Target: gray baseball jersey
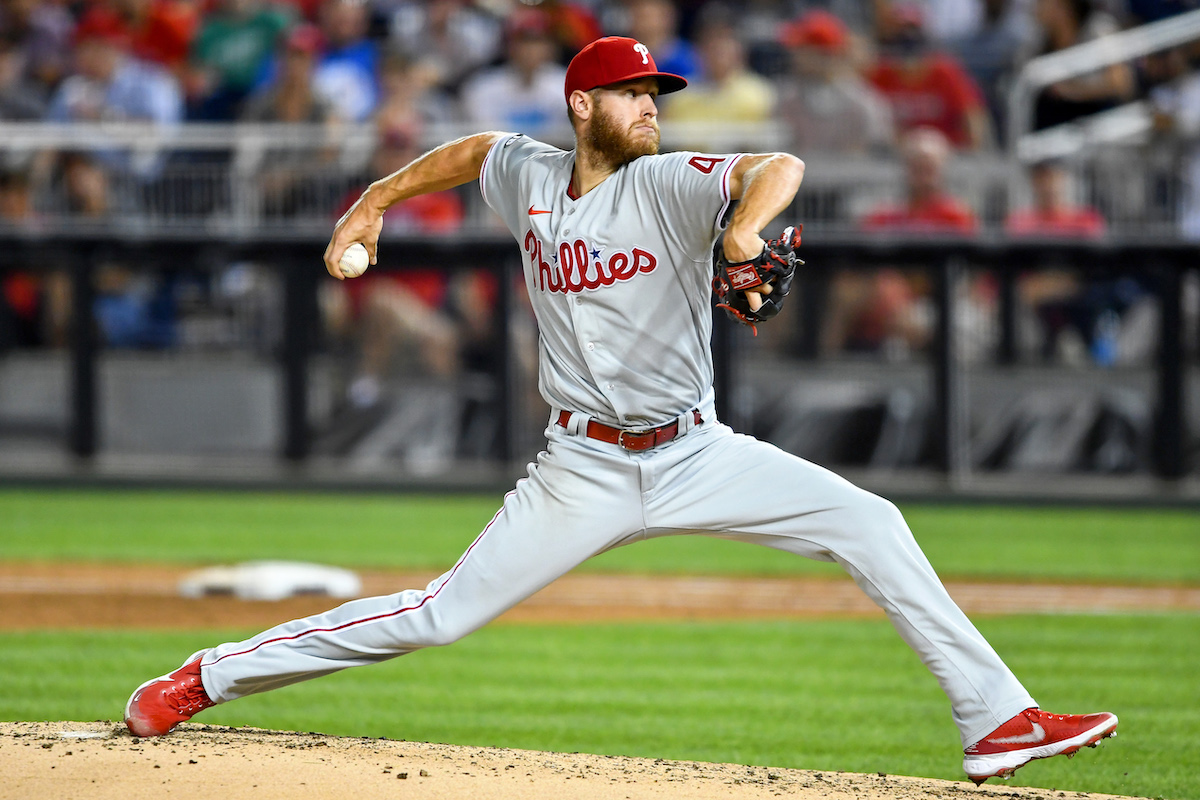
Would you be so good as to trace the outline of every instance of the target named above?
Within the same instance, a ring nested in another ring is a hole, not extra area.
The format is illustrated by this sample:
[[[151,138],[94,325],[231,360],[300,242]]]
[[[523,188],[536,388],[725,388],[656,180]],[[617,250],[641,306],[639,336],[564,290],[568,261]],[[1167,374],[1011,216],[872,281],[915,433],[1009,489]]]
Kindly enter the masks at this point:
[[[945,591],[895,506],[829,471],[718,423],[712,408],[710,249],[730,200],[729,175],[739,156],[686,153],[642,157],[619,169],[581,199],[568,195],[574,155],[516,135],[495,143],[484,164],[480,191],[513,232],[524,255],[526,282],[540,328],[540,390],[555,412],[546,431],[548,444],[481,534],[452,568],[425,588],[356,600],[320,615],[285,623],[244,641],[221,644],[202,656],[202,679],[207,694],[218,702],[458,640],[599,552],[652,537],[700,533],[767,546],[817,560],[838,562],[887,614],[898,632],[925,663],[946,693],[964,746],[972,744],[1035,702]],[[678,420],[679,436],[637,452],[589,435],[591,420],[633,429]],[[775,487],[769,500],[756,502],[764,486]]]
[[[528,292],[537,318],[540,337],[539,389],[551,408],[584,412],[612,426],[636,428],[660,424],[691,408],[710,403],[713,375],[709,343],[712,321],[710,297],[712,245],[730,201],[729,173],[740,156],[683,153],[637,158],[579,199],[569,194],[575,155],[520,135],[512,135],[493,148],[484,163],[480,182],[483,199],[498,213],[521,246]]]

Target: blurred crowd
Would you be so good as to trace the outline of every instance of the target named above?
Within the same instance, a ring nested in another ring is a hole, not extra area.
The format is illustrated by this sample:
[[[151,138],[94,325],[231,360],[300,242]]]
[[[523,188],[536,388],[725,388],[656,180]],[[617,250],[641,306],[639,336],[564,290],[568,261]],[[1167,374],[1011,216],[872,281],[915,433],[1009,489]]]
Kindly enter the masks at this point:
[[[497,0],[0,0],[0,121],[303,122],[330,126],[331,141],[350,127],[373,126],[377,151],[337,190],[306,178],[307,170],[337,158],[336,148],[282,149],[264,155],[256,181],[263,214],[285,217],[299,206],[344,209],[367,181],[401,167],[421,152],[430,124],[457,123],[471,128],[516,130],[561,144],[571,141],[561,93],[566,63],[590,40],[608,34],[629,35],[647,44],[660,69],[688,77],[689,90],[660,100],[662,123],[782,122],[789,149],[804,158],[886,156],[903,165],[903,185],[893,200],[856,213],[855,225],[865,231],[969,234],[979,229],[979,209],[952,191],[944,176],[953,159],[1005,151],[1009,87],[1027,60],[1198,8],[1195,0]],[[496,296],[495,281],[415,272],[364,280],[323,304],[331,331],[355,329],[367,338],[348,395],[357,405],[374,405],[389,358],[405,338],[418,341],[423,368],[435,376],[454,374],[488,336],[487,309]],[[1194,43],[1051,84],[1037,95],[1032,122],[1036,131],[1142,99],[1151,101],[1156,131],[1182,144],[1183,230],[1200,234],[1200,45]],[[928,287],[905,271],[886,268],[833,275],[820,334],[821,351],[878,350],[901,354],[924,346],[930,334]],[[122,175],[151,175],[159,164],[152,155],[94,149],[5,158],[0,165],[0,217],[13,221],[34,215],[29,186],[42,182],[61,187],[72,213],[101,217],[123,201],[113,186]],[[1073,330],[1086,353],[1108,311],[1131,308],[1145,289],[1121,276],[1102,288],[1068,272],[1043,270],[1021,279],[1021,300],[1047,332],[1038,346],[1054,352],[1060,333]],[[1004,210],[1004,229],[1012,236],[1097,237],[1107,230],[1103,211],[1081,200],[1065,164],[1048,159],[1028,166],[1028,206]],[[159,347],[177,335],[157,324],[156,312],[189,293],[116,267],[101,271],[97,313],[109,343]],[[33,314],[62,324],[65,291],[16,272],[5,277],[0,344],[42,329]],[[450,193],[404,204],[388,213],[389,231],[439,233],[456,230],[467,216],[460,198]],[[983,280],[966,289],[968,302],[994,306],[995,288]],[[234,273],[208,292],[242,292],[247,284]]]
[[[661,99],[663,123],[783,122],[789,150],[802,156],[903,155],[908,133],[936,130],[958,155],[1006,149],[1009,88],[1019,68],[1032,57],[1052,53],[1196,8],[1195,0],[631,0],[0,0],[0,120],[28,121],[287,122],[328,124],[334,142],[339,128],[373,126],[380,142],[400,137],[424,142],[429,123],[458,123],[470,129],[511,129],[569,145],[570,135],[560,96],[566,62],[598,35],[626,34],[646,43],[661,68],[689,78],[689,91]],[[1140,99],[1152,100],[1157,128],[1190,142],[1197,137],[1194,107],[1200,44],[1194,43],[1051,84],[1037,95],[1031,124],[1037,131]],[[59,186],[71,213],[101,215],[121,205],[122,195],[112,186],[124,176],[150,177],[162,160],[102,149],[25,158],[8,152],[0,171],[0,191],[17,199],[30,184]],[[281,216],[337,198],[318,198],[296,173],[336,157],[336,149],[292,149],[267,156],[261,185],[263,214]],[[1200,229],[1200,200],[1185,198],[1184,225]],[[1200,156],[1193,155],[1186,168],[1200,176]]]
[[[374,122],[392,129],[448,120],[560,138],[569,133],[558,96],[566,63],[584,44],[601,35],[623,34],[645,42],[661,67],[692,80],[690,92],[662,101],[665,120],[761,121],[777,114],[789,122],[796,152],[856,152],[897,146],[899,135],[918,127],[937,128],[959,151],[1004,146],[1007,87],[1024,61],[1197,7],[1193,0],[800,0],[732,2],[688,0],[118,0],[3,0],[0,4],[0,120],[298,121]],[[1038,96],[1034,127],[1050,126],[1142,97],[1195,71],[1197,50],[1185,47],[1054,84]]]

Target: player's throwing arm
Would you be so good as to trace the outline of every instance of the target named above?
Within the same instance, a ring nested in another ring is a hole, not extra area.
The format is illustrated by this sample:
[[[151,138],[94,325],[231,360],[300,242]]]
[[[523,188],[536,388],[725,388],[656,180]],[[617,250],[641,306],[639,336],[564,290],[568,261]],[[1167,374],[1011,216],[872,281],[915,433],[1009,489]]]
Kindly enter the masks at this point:
[[[400,201],[423,194],[442,191],[477,180],[488,151],[503,134],[495,132],[484,132],[449,142],[423,155],[394,173],[372,183],[337,222],[323,258],[328,274],[340,280],[350,276],[342,270],[341,261],[347,249],[357,242],[366,248],[370,266],[377,264],[377,246],[386,210]]]

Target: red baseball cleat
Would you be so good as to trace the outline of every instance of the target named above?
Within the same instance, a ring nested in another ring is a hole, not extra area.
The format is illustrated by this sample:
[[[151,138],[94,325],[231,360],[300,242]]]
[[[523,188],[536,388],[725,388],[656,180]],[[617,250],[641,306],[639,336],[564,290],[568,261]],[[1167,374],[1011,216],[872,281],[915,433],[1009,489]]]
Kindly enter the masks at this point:
[[[205,651],[200,651],[191,655],[183,666],[166,675],[148,681],[137,688],[130,697],[125,710],[124,721],[133,735],[140,737],[162,736],[197,713],[215,705],[206,693],[201,680],[200,661]]]
[[[1095,747],[1100,740],[1115,735],[1118,719],[1114,714],[1106,712],[1083,715],[1059,715],[1046,713],[1035,707],[1025,710],[964,751],[963,769],[977,785],[992,777],[1009,778],[1020,767],[1032,760],[1059,755],[1073,756],[1082,746]]]

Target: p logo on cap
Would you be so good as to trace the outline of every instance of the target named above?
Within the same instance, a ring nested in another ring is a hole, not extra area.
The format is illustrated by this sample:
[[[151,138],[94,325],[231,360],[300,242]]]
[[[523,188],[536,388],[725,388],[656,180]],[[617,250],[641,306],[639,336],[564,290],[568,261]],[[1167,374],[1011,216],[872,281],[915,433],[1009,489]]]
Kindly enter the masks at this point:
[[[647,46],[637,40],[627,37],[611,36],[595,40],[582,49],[570,62],[566,75],[564,96],[568,99],[573,91],[578,90],[586,92],[596,88],[643,78],[657,78],[660,94],[678,91],[687,86],[687,81],[682,76],[660,72]]]

